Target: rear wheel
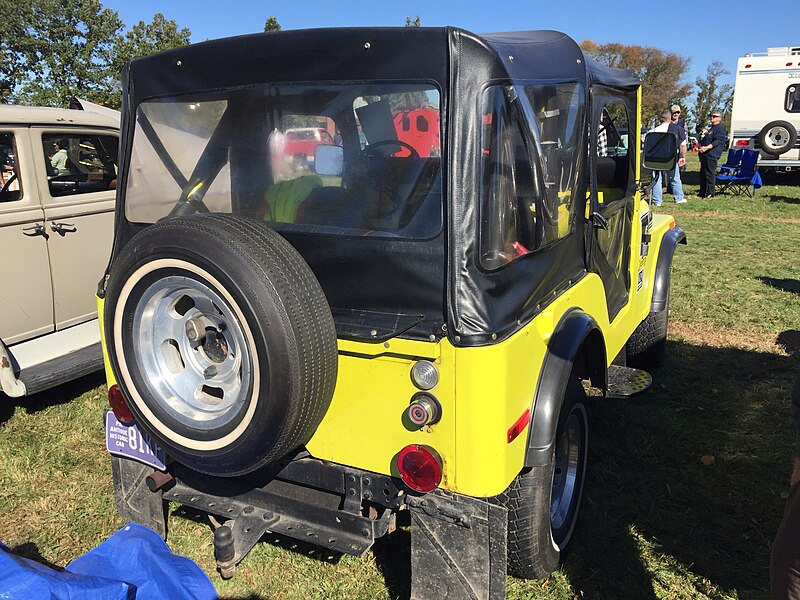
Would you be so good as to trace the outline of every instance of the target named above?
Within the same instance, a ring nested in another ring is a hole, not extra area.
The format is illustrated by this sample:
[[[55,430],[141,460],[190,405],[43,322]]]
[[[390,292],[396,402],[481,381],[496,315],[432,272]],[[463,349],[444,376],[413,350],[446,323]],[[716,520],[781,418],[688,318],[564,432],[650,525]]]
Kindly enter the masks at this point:
[[[759,144],[762,150],[771,155],[777,156],[785,153],[794,147],[797,136],[797,132],[795,128],[791,123],[784,121],[773,121],[764,126],[758,135]]]
[[[105,327],[112,367],[137,421],[177,460],[196,470],[213,475],[232,476],[252,471],[281,457],[309,440],[329,406],[335,384],[337,359],[336,336],[331,314],[318,282],[297,252],[278,234],[259,222],[223,215],[203,215],[160,222],[139,233],[122,250],[111,269],[105,301]]]
[[[516,577],[530,579],[547,577],[558,567],[561,554],[570,542],[576,522],[583,490],[588,452],[588,419],[585,404],[586,397],[582,384],[576,376],[571,376],[560,412],[553,452],[547,465],[523,470],[498,500],[508,509],[508,573]]]

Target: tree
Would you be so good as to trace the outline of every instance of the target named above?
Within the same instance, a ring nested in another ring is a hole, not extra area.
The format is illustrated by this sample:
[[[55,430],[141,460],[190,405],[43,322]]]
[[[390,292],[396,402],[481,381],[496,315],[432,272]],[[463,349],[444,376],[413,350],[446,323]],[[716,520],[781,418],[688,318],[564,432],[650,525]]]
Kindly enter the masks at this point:
[[[167,20],[162,13],[156,13],[151,23],[139,22],[116,41],[113,56],[113,64],[115,72],[121,72],[122,68],[132,59],[183,46],[189,44],[191,33],[188,28],[178,29],[177,23],[173,20]]]
[[[726,127],[730,129],[730,113],[733,87],[729,84],[719,84],[720,77],[731,74],[724,66],[721,61],[713,61],[708,67],[705,78],[697,77],[695,82],[698,90],[693,109],[691,111],[691,117],[694,124],[694,130],[699,132],[702,126],[707,123],[711,110],[718,109],[723,112]]]
[[[269,16],[266,20],[264,28],[264,32],[272,32],[281,31],[282,28],[275,16]]]
[[[410,17],[406,17],[405,27],[421,27],[421,20],[419,15],[418,14],[414,20]]]
[[[76,95],[95,102],[105,102],[113,89],[116,76],[111,65],[111,54],[122,24],[115,10],[101,8],[100,0],[30,0],[23,2],[12,0],[0,0],[0,56],[4,60],[0,66],[0,94],[2,100],[50,106],[66,106],[71,96]]]
[[[591,40],[586,40],[579,45],[585,53],[606,66],[631,69],[642,79],[642,117],[644,122],[656,120],[660,112],[674,103],[686,98],[690,93],[690,84],[680,83],[689,66],[689,59],[673,53],[650,47],[630,46],[618,43],[598,44]]]

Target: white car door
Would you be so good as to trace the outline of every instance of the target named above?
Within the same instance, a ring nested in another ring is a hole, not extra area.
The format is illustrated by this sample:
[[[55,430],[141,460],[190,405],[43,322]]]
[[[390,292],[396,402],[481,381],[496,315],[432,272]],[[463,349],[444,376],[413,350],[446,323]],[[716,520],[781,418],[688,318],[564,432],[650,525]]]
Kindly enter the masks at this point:
[[[32,142],[37,149],[38,169],[51,263],[54,300],[55,326],[58,330],[81,323],[96,317],[95,297],[97,285],[108,262],[113,235],[113,222],[117,173],[118,134],[114,131],[83,128],[79,129],[35,128],[32,132]],[[66,173],[58,173],[51,160],[56,148],[56,143],[67,151],[68,157]]]
[[[6,128],[0,127],[0,235],[0,340],[9,345],[54,331],[53,302],[46,231],[44,225],[44,214],[36,184],[36,176],[28,127]]]

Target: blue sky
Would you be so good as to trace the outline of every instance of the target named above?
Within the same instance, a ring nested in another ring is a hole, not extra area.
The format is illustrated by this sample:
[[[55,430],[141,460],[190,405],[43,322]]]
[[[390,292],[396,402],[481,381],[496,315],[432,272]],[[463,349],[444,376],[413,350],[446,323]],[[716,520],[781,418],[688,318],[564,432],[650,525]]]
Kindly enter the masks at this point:
[[[361,0],[291,0],[278,3],[250,0],[102,0],[103,6],[115,9],[128,28],[140,20],[150,21],[157,11],[191,30],[193,43],[208,39],[263,31],[265,19],[274,14],[284,29],[350,26],[402,26],[407,18],[419,15],[424,26],[459,26],[477,33],[529,29],[553,29],[565,32],[579,42],[589,38],[599,43],[615,42],[651,46],[678,53],[691,59],[687,81],[693,84],[696,76],[703,75],[711,61],[719,59],[732,74],[735,70],[737,58],[748,52],[764,52],[770,46],[800,46],[800,0],[778,0],[709,2],[702,0],[666,3],[623,1],[599,2],[595,0],[549,1],[496,0],[479,2],[475,0],[412,0],[389,2]],[[733,74],[726,78],[733,84]]]

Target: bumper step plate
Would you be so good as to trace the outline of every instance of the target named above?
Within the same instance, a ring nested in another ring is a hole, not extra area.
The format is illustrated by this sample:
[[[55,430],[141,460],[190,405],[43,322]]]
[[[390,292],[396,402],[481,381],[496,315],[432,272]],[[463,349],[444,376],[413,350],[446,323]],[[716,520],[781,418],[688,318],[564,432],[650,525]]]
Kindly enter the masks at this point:
[[[634,368],[615,365],[611,365],[608,370],[608,387],[606,393],[606,398],[624,399],[647,390],[652,385],[652,377],[648,372]]]

